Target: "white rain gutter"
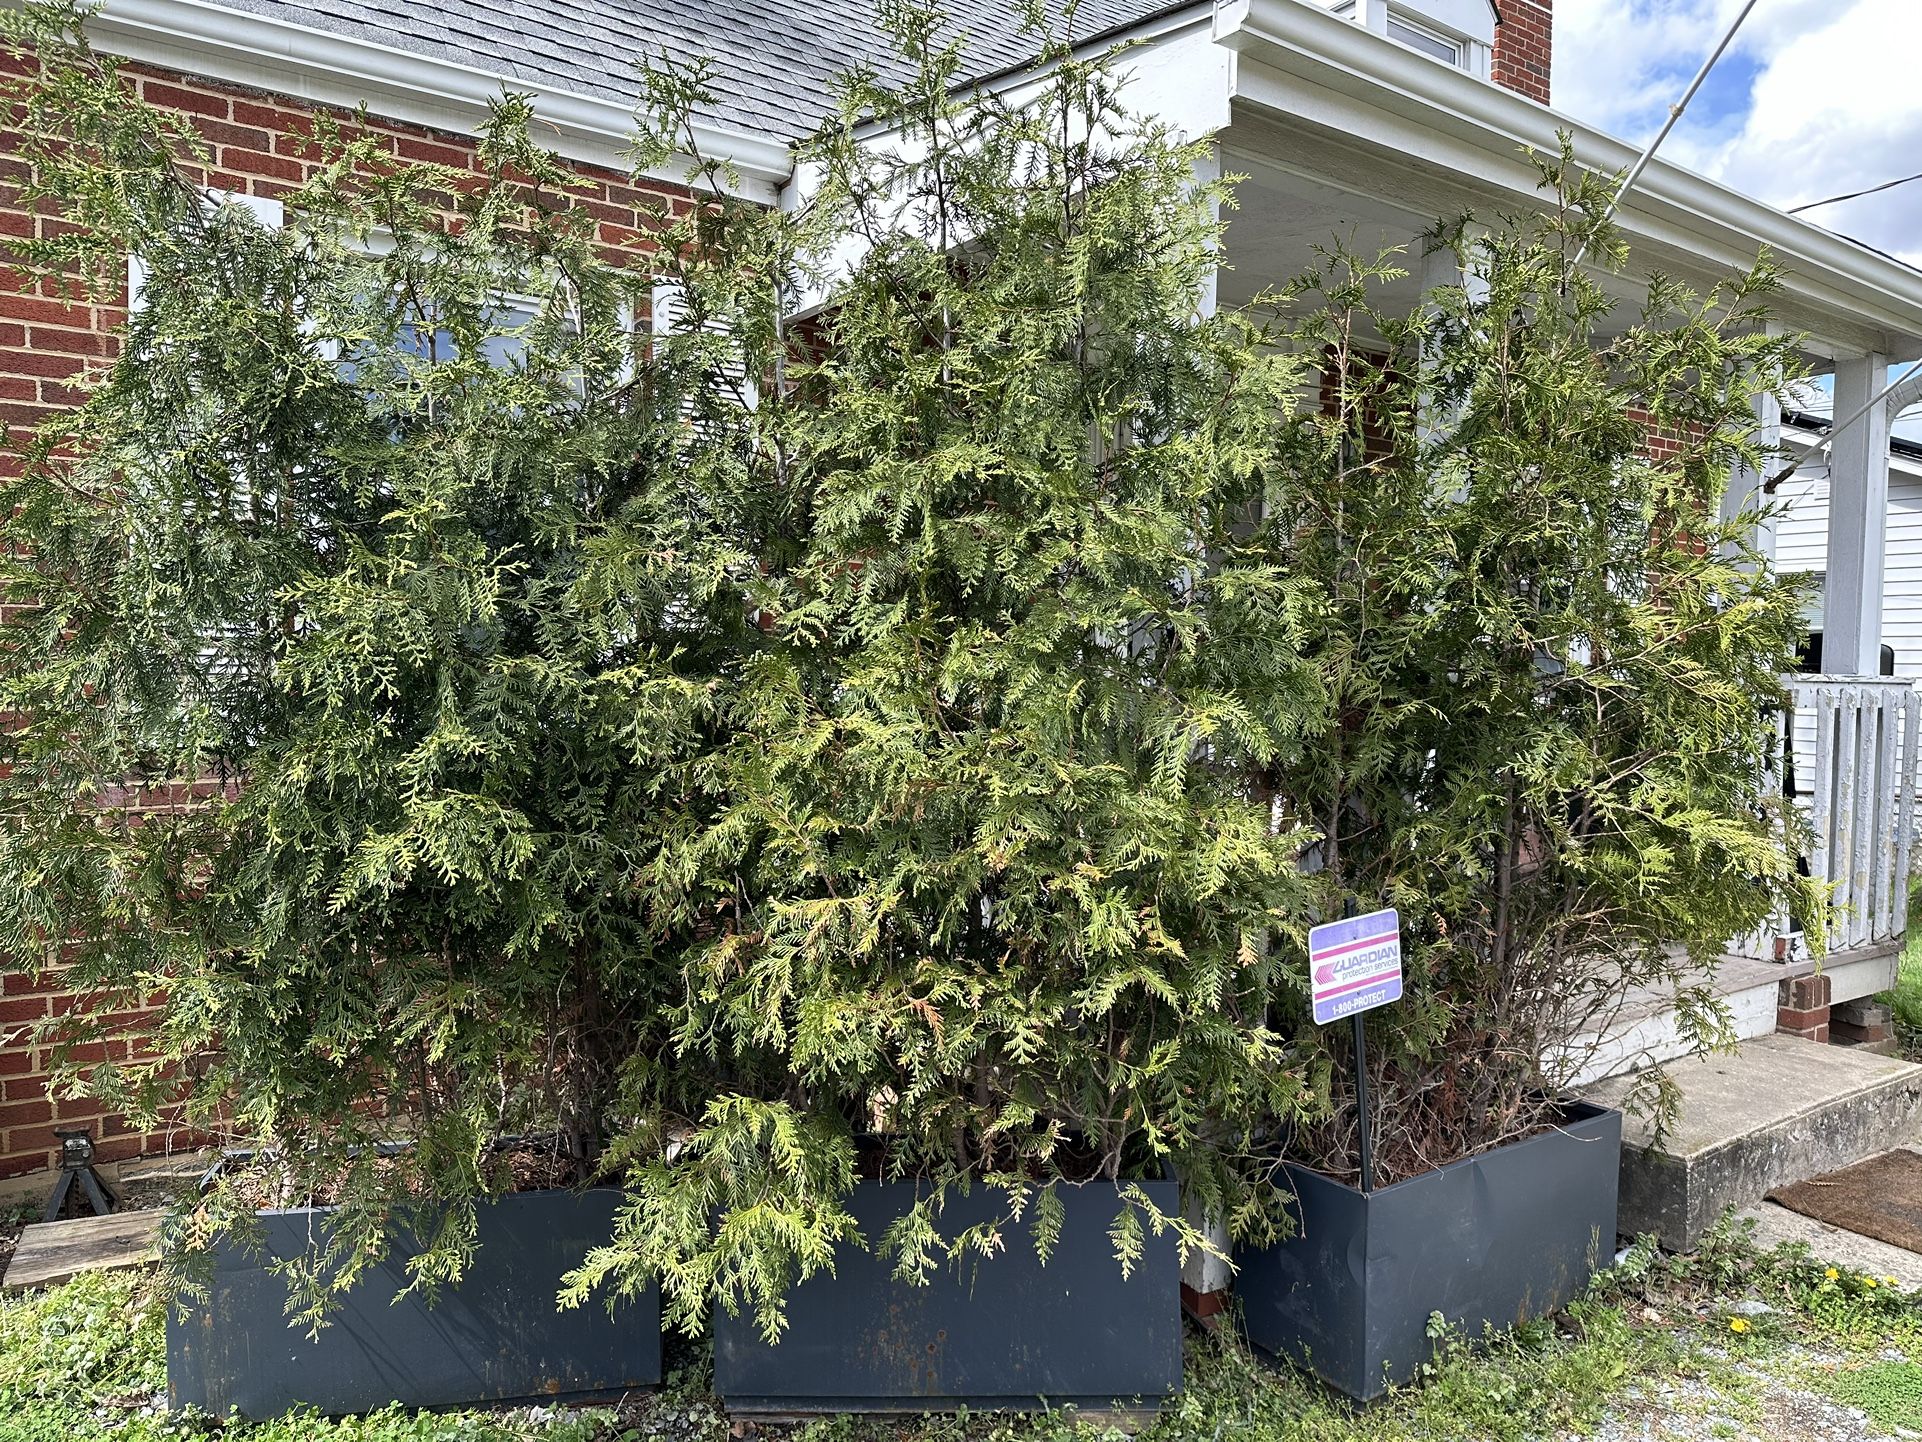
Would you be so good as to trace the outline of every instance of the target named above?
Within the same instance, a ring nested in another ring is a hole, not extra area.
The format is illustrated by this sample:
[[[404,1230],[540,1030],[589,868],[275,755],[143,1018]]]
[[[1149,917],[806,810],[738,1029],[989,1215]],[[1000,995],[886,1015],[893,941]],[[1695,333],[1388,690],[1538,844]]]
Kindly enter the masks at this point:
[[[472,136],[491,103],[508,90],[532,96],[538,138],[567,158],[626,173],[633,169],[626,153],[636,130],[634,104],[573,92],[366,40],[195,0],[106,0],[105,8],[88,22],[89,37],[103,50],[134,60],[321,105],[351,108],[363,102],[378,117]],[[696,125],[695,140],[707,158],[728,161],[740,175],[738,193],[771,205],[794,167],[784,139]],[[648,173],[655,179],[685,184],[686,166],[673,164]]]
[[[1392,146],[1418,163],[1539,199],[1522,148],[1555,154],[1561,132],[1570,135],[1578,162],[1606,174],[1625,172],[1638,158],[1637,149],[1576,119],[1387,40],[1306,0],[1217,0],[1214,38],[1246,61],[1237,82],[1239,100]],[[1922,350],[1922,272],[1659,158],[1649,164],[1620,221],[1625,229],[1719,262],[1703,241],[1735,257],[1768,249],[1789,274],[1788,295],[1854,325],[1843,335],[1815,331],[1820,338],[1898,354]],[[1378,137],[1366,134],[1370,118],[1391,118]]]

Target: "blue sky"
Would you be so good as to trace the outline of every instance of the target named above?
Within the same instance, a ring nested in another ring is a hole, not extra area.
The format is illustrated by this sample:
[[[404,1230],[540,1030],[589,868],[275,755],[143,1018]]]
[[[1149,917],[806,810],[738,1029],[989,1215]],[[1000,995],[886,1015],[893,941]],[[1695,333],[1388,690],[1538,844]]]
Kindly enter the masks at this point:
[[[1922,170],[1922,0],[1762,0],[1668,143],[1664,155],[1777,204],[1790,206]],[[1742,0],[1556,0],[1555,107],[1637,143],[1648,139],[1737,10]],[[1922,182],[1889,193],[1811,212],[1811,218],[1879,248],[1922,263]]]

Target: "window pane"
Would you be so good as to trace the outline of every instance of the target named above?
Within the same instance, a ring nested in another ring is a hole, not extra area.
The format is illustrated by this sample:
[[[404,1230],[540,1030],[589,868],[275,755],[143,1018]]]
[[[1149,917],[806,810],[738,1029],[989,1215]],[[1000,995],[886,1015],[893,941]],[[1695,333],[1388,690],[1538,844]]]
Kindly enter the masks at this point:
[[[1387,22],[1387,32],[1390,37],[1421,51],[1452,66],[1459,66],[1461,62],[1460,47],[1453,42],[1395,19],[1391,16]]]

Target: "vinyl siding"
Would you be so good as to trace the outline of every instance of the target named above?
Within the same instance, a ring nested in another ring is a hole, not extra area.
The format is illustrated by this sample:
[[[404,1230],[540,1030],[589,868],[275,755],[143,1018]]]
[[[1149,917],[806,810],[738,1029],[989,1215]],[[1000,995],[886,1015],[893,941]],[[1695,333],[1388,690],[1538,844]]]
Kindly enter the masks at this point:
[[[1898,465],[1890,477],[1890,507],[1885,568],[1883,641],[1894,648],[1897,675],[1922,677],[1922,477]],[[1776,498],[1786,508],[1776,523],[1775,552],[1777,568],[1785,572],[1818,572],[1826,570],[1828,480],[1794,476]]]

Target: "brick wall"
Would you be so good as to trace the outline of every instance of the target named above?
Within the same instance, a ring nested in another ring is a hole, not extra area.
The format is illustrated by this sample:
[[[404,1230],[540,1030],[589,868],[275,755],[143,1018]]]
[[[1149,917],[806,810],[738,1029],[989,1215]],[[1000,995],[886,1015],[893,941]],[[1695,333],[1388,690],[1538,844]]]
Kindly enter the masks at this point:
[[[1552,0],[1500,0],[1500,24],[1496,27],[1491,70],[1494,81],[1547,105],[1551,99],[1552,36]]]
[[[8,971],[0,975],[0,1178],[34,1172],[55,1164],[54,1126],[92,1125],[105,1161],[194,1145],[198,1140],[180,1130],[142,1136],[92,1102],[57,1099],[48,1094],[49,1048],[33,1036],[39,1024],[77,1008],[92,1010],[107,1004],[100,998],[75,994],[52,975],[39,980]],[[111,360],[117,353],[116,329],[127,319],[124,295],[107,304],[73,305],[59,300],[52,284],[36,284],[10,266],[0,265],[0,424],[6,434],[0,465],[12,466],[31,427],[77,398],[72,384],[86,367]],[[311,132],[314,110],[302,103],[190,76],[132,67],[128,72],[147,101],[190,116],[213,154],[204,183],[229,192],[279,198],[305,178],[315,161],[300,151],[299,136]],[[572,199],[599,219],[601,241],[617,256],[643,257],[647,249],[641,205],[687,203],[688,192],[671,184],[635,181],[625,173],[580,165]],[[352,136],[376,136],[398,158],[475,169],[471,138],[376,119],[357,124],[342,115],[343,129]],[[0,158],[0,259],[8,239],[43,234],[60,221],[24,206],[19,193],[25,166],[12,158]],[[108,1017],[116,1039],[89,1044],[79,1058],[130,1060],[150,1012],[123,1010]]]

